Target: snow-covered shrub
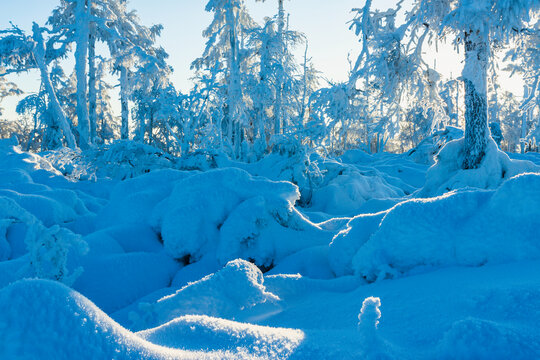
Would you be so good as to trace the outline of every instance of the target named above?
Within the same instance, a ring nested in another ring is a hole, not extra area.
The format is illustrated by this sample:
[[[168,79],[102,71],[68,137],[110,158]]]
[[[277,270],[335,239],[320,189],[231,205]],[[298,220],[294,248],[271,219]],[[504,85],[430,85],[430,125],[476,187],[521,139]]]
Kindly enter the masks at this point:
[[[24,240],[29,254],[28,261],[28,265],[31,273],[38,278],[51,279],[70,284],[80,275],[82,268],[78,267],[70,274],[68,267],[68,259],[71,252],[75,254],[84,254],[87,250],[87,244],[80,237],[69,230],[55,225],[49,228],[45,227],[40,220],[17,204],[16,202],[9,198],[0,196],[0,235],[7,233],[11,225],[20,223],[24,224],[25,232]],[[0,244],[5,252],[3,256],[8,258],[11,254],[11,248],[8,237],[4,237],[4,239],[0,238]]]
[[[122,140],[118,140],[109,145],[104,145],[83,151],[64,148],[58,150],[50,151],[45,154],[45,158],[50,162],[65,176],[74,180],[85,180],[99,178],[108,178],[122,180],[132,178],[149,172],[158,169],[170,168],[174,167],[175,159],[171,156],[156,148],[149,145],[133,141]]]
[[[270,266],[281,258],[306,247],[329,243],[329,234],[303,217],[293,206],[299,197],[298,187],[288,182],[275,182],[263,178],[253,177],[243,170],[232,168],[227,168],[196,174],[176,182],[172,193],[155,208],[152,214],[152,222],[155,229],[161,233],[167,253],[176,258],[189,256],[191,260],[198,260],[205,254],[217,251],[217,258],[223,264],[238,257],[255,260],[258,265]]]
[[[346,228],[338,233],[333,239],[331,243],[328,255],[330,265],[334,273],[338,276],[342,276],[353,273],[352,260],[359,249],[368,241],[371,236],[378,228],[386,212],[382,212],[374,214],[365,214],[356,216],[350,220]]]
[[[350,229],[339,234],[334,240],[336,247],[333,264],[338,262],[340,252],[348,254],[357,249],[351,264],[353,272],[371,281],[381,278],[393,277],[429,269],[456,265],[469,266],[480,266],[487,263],[500,263],[531,259],[540,259],[540,243],[536,242],[540,218],[540,173],[519,175],[508,180],[496,191],[478,190],[465,190],[449,193],[439,197],[426,199],[414,199],[400,203],[385,213],[379,226],[371,229],[361,226],[365,221],[361,218],[352,220],[349,224]],[[348,266],[336,266],[336,272],[347,273]],[[345,255],[343,262],[348,262]]]
[[[431,135],[423,140],[414,148],[407,153],[407,156],[414,161],[418,163],[431,165],[435,163],[436,159],[436,156],[443,147],[450,141],[462,138],[464,134],[463,130],[452,126],[447,126],[444,130],[435,132]]]
[[[396,198],[404,196],[403,190],[389,184],[382,176],[375,171],[362,171],[353,166],[328,161],[323,165],[325,177],[324,182],[314,191],[311,203],[310,210],[323,212],[336,215],[349,215],[353,214],[366,202],[371,199],[381,199]]]
[[[275,181],[288,181],[298,186],[301,195],[299,201],[300,204],[310,204],[314,189],[323,181],[323,175],[318,166],[322,158],[315,154],[308,155],[307,153],[301,151],[290,154],[286,152],[282,154],[279,152],[268,154],[258,161],[253,163],[245,163],[232,161],[222,156],[216,158],[218,167],[222,168],[227,167],[234,167],[242,169],[248,172],[253,176],[262,176]]]
[[[56,225],[48,229],[40,226],[29,231],[26,240],[30,257],[30,263],[36,277],[46,279],[50,279],[60,281],[70,286],[82,272],[84,268],[78,267],[70,274],[68,267],[68,256],[71,251],[77,254],[84,254],[88,249],[86,242],[83,241],[79,235],[74,234],[69,230]]]
[[[482,189],[496,189],[501,183],[517,174],[534,171],[540,171],[540,167],[528,161],[516,160],[511,160],[506,153],[499,150],[495,142],[490,138],[487,145],[485,154],[481,162],[477,168],[464,170],[462,167],[463,161],[463,138],[448,143],[438,154],[436,164],[431,167],[426,174],[426,183],[424,187],[417,195],[423,197],[436,196],[452,190],[468,187],[472,187]]]
[[[277,302],[279,298],[266,290],[262,273],[256,266],[246,261],[238,259],[230,262],[221,270],[198,281],[189,284],[169,296],[162,298],[155,303],[144,303],[139,306],[139,311],[132,313],[130,317],[134,323],[134,328],[145,329],[163,324],[179,316],[192,314],[197,315],[205,315],[233,319],[239,311],[267,302]]]

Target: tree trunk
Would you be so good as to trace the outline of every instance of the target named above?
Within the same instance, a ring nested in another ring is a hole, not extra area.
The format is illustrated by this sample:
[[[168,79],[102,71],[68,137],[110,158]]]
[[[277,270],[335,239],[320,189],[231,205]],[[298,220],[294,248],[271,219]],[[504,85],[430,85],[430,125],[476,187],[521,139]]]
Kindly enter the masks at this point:
[[[34,24],[33,29],[33,38],[36,43],[33,53],[40,72],[41,78],[48,96],[54,119],[62,130],[64,137],[69,148],[76,149],[77,147],[76,141],[71,129],[70,125],[62,108],[58,100],[53,86],[50,77],[45,59],[45,45],[41,31],[37,24]]]
[[[520,145],[520,149],[522,154],[525,153],[525,148],[527,143],[525,139],[526,139],[527,135],[527,124],[529,116],[529,112],[527,108],[523,110],[521,128]],[[526,84],[524,87],[524,99],[527,99],[529,96],[529,88]]]
[[[121,108],[121,139],[129,139],[129,121],[128,88],[129,84],[128,83],[128,69],[122,64],[120,72],[120,86]]]
[[[488,141],[490,134],[488,126],[487,99],[487,72],[489,52],[489,38],[486,33],[471,30],[465,33],[465,64],[462,75],[465,88],[465,132],[462,169],[473,169],[478,168],[485,154]]]
[[[87,148],[90,144],[88,102],[87,89],[87,67],[89,32],[89,15],[85,4],[85,0],[77,0],[76,11],[76,50],[75,52],[77,84],[77,111],[79,138],[79,143],[82,148]],[[90,0],[87,0],[89,4],[90,6]]]
[[[241,104],[243,96],[241,86],[240,64],[239,57],[239,46],[237,36],[237,19],[232,8],[227,10],[227,20],[229,28],[229,41],[230,45],[229,62],[228,97],[229,132],[232,148],[233,156],[238,157],[237,149],[239,148],[237,132],[237,125],[240,126],[242,114]]]
[[[90,143],[94,143],[97,136],[97,97],[96,74],[95,56],[96,34],[95,24],[90,24],[89,46],[89,50],[88,61],[89,67],[88,90],[89,112],[90,134]]]
[[[274,129],[275,127],[275,134],[280,134],[282,131],[283,116],[282,115],[283,81],[284,83],[283,74],[283,63],[282,61],[282,67],[278,71],[276,85],[276,100],[274,112],[275,122]],[[285,14],[283,4],[283,0],[278,0],[278,29],[279,53],[281,55],[283,55],[285,50],[284,25],[284,18]],[[276,59],[283,61],[283,58],[281,59]]]

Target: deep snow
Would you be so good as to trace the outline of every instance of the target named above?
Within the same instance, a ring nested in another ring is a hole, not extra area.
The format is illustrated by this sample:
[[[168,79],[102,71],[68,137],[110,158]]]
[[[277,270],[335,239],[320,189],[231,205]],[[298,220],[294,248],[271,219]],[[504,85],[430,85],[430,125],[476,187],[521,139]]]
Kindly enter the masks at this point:
[[[427,172],[435,150],[453,134],[440,133],[439,138],[424,142],[413,155],[369,154],[352,150],[335,161],[313,156],[296,159],[274,154],[254,164],[240,164],[221,158],[188,166],[148,147],[125,142],[88,153],[50,152],[43,156],[26,153],[9,141],[0,142],[0,359],[189,358],[338,359],[361,358],[431,359],[450,358],[475,359],[540,358],[540,180],[539,155],[505,155],[492,148],[481,168],[474,172],[459,172],[451,161],[459,151],[459,141],[450,142],[438,155],[437,163]],[[509,160],[516,157],[529,162]]]

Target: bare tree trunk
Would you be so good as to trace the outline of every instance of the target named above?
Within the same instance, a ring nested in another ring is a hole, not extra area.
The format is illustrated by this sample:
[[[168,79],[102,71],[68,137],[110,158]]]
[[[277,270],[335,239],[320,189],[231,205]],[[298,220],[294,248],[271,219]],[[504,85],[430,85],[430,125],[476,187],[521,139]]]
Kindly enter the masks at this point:
[[[465,64],[462,76],[465,87],[465,135],[463,153],[462,169],[473,169],[478,168],[485,154],[488,140],[490,136],[488,125],[487,100],[487,71],[489,52],[489,40],[488,35],[482,32],[472,30],[465,33]]]

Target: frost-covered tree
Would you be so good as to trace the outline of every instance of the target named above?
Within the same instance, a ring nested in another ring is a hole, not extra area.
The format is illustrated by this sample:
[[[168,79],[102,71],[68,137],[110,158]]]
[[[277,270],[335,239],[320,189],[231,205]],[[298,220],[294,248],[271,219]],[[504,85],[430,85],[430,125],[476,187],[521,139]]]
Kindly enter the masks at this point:
[[[65,53],[65,44],[61,44],[57,46],[60,41],[58,37],[53,35],[46,40],[43,34],[52,30],[38,26],[35,22],[32,28],[32,36],[26,35],[20,28],[13,26],[11,29],[0,31],[0,63],[6,67],[6,73],[13,73],[24,72],[33,69],[38,69],[41,76],[41,80],[47,95],[51,112],[52,113],[51,120],[62,132],[67,145],[72,148],[76,148],[77,146],[75,138],[71,130],[70,124],[59,101],[53,84],[51,80],[51,76],[49,68],[51,61],[60,57]]]
[[[535,143],[540,143],[540,20],[537,19],[536,23],[528,29],[521,29],[521,35],[517,40],[515,46],[508,50],[506,59],[512,61],[508,68],[513,73],[519,73],[523,78],[525,83],[524,96],[523,102],[521,106],[523,114],[521,130],[522,145],[525,145],[527,141],[532,141]],[[530,130],[527,127],[527,121],[533,121],[534,123]],[[523,151],[526,146],[521,146]],[[535,114],[537,119],[534,121]]]
[[[53,118],[53,112],[43,80],[39,91],[25,97],[17,104],[16,111],[20,116],[31,118],[33,126],[25,143],[25,150],[41,148],[42,151],[62,147],[62,133],[57,123]],[[58,61],[54,61],[50,68],[50,79],[58,101],[64,110],[68,118],[74,115],[69,111],[74,108],[72,95],[76,89],[70,78],[66,77]]]
[[[249,52],[245,45],[249,32],[257,26],[247,11],[244,0],[210,0],[206,6],[206,11],[214,13],[212,24],[202,33],[207,39],[206,47],[202,56],[193,62],[192,68],[198,71],[208,71],[214,73],[218,82],[223,83],[225,87],[222,95],[225,99],[225,107],[223,125],[226,135],[226,141],[232,155],[238,159],[241,155],[241,149],[245,134],[244,130],[249,124],[246,102],[244,98],[247,94],[243,92],[243,69],[248,69],[247,62],[249,58]]]
[[[477,168],[485,155],[489,137],[487,99],[488,68],[491,54],[491,45],[495,42],[507,42],[509,38],[519,35],[522,29],[527,28],[531,15],[538,12],[540,4],[537,0],[417,0],[407,20],[407,24],[411,25],[415,30],[429,28],[437,37],[448,36],[453,36],[457,45],[462,45],[464,49],[464,67],[461,78],[465,87],[465,137],[461,155],[463,169]]]
[[[306,102],[313,88],[314,78],[313,68],[307,63],[303,67],[298,64],[293,54],[293,50],[303,43],[307,46],[304,34],[284,28],[280,32],[278,15],[277,20],[272,18],[266,18],[264,26],[255,28],[251,33],[249,45],[256,49],[257,56],[254,62],[256,73],[251,79],[254,84],[249,88],[253,106],[254,140],[257,156],[262,156],[268,147],[267,138],[274,136],[273,143],[284,137],[290,140],[290,135],[297,133],[303,124]]]
[[[75,43],[75,68],[77,76],[77,113],[80,142],[83,146],[93,143],[97,135],[97,90],[98,86],[96,76],[96,44],[103,41],[108,47],[111,55],[115,60],[114,71],[120,73],[120,89],[122,112],[122,138],[129,138],[129,80],[130,68],[134,62],[140,61],[141,56],[148,52],[162,28],[161,26],[146,27],[141,25],[135,11],[128,11],[126,0],[61,0],[61,4],[54,11],[49,21],[55,31],[62,35],[64,43]]]
[[[176,135],[171,127],[171,123],[176,124],[180,124],[179,98],[178,94],[169,77],[173,70],[165,64],[165,53],[162,56],[139,66],[134,74],[133,78],[132,93],[131,97],[134,104],[133,117],[137,125],[137,132],[135,139],[158,147],[166,151],[170,151],[170,138]]]
[[[15,83],[7,81],[5,77],[5,71],[6,70],[1,67],[0,68],[0,105],[3,99],[9,96],[21,95],[22,91],[19,89]],[[4,109],[0,106],[0,113],[0,117],[3,116]]]
[[[364,114],[363,118],[352,120],[367,122],[364,126],[366,133],[366,144],[369,149],[375,142],[374,151],[381,151],[387,139],[397,134],[402,114],[420,105],[425,112],[431,112],[431,126],[427,129],[428,133],[435,130],[447,121],[442,105],[443,102],[439,95],[440,75],[429,67],[422,57],[422,45],[426,40],[429,33],[429,26],[411,30],[409,21],[398,26],[397,21],[403,1],[399,1],[395,8],[383,11],[375,9],[372,1],[368,0],[363,8],[353,9],[356,14],[350,27],[360,37],[361,51],[352,68],[349,80],[349,92],[350,102],[363,102]],[[421,134],[420,137],[428,134]]]

